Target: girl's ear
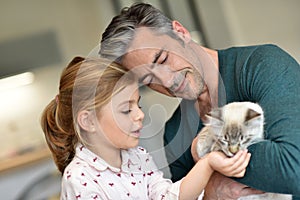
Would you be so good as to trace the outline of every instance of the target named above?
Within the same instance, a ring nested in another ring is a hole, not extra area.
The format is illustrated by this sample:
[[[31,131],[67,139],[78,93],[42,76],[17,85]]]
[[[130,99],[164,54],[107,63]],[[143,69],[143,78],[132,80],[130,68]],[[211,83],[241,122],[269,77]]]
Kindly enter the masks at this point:
[[[90,111],[84,110],[82,111],[80,111],[77,117],[77,121],[80,127],[84,130],[88,132],[95,132],[96,130],[96,126],[94,125],[96,125],[93,119],[94,119],[93,115]]]
[[[191,40],[191,36],[188,30],[179,22],[175,20],[173,22],[172,20],[172,25],[173,29],[181,39],[187,42],[189,42]]]

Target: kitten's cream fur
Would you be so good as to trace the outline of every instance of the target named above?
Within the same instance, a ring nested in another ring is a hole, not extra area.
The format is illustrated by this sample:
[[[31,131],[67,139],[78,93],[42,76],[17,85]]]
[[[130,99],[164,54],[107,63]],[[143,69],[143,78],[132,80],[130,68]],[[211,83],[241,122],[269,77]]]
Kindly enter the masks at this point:
[[[223,106],[225,107],[213,109],[207,116],[207,121],[204,128],[198,133],[197,151],[199,158],[212,151],[223,151],[227,156],[231,157],[240,150],[247,149],[248,146],[259,141],[263,140],[264,136],[263,130],[264,120],[264,114],[262,108],[258,104],[250,102],[234,102]],[[253,195],[239,198],[239,200],[290,200],[292,199],[291,195],[268,193],[260,195]]]
[[[249,102],[235,102],[225,105],[224,107],[220,108],[213,109],[207,116],[207,121],[204,128],[201,131],[198,136],[199,140],[198,141],[197,150],[199,157],[203,156],[207,153],[211,151],[215,151],[219,150],[223,151],[226,155],[230,157],[234,155],[237,151],[245,149],[250,145],[254,143],[263,139],[264,137],[263,131],[264,117],[262,108],[257,104]]]

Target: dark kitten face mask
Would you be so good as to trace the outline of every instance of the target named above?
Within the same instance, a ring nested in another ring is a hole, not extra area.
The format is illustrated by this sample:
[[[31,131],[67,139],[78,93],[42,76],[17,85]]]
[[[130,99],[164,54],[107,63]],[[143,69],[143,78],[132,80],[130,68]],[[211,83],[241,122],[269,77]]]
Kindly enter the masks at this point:
[[[250,145],[263,139],[263,127],[264,119],[263,112],[260,106],[256,104],[249,102],[233,102],[235,103],[228,104],[221,108],[213,109],[207,116],[207,122],[205,123],[205,127],[199,134],[200,141],[198,141],[198,153],[200,157],[211,151],[223,151],[227,156],[231,157],[236,154],[240,150],[244,150]]]
[[[244,150],[250,145],[257,141],[257,139],[262,139],[262,134],[259,133],[263,130],[259,130],[263,124],[263,118],[262,114],[250,108],[245,109],[241,109],[239,113],[235,113],[236,107],[232,110],[229,106],[213,110],[207,117],[212,130],[213,136],[216,143],[212,148],[212,150],[215,149],[222,150],[226,155],[230,157],[234,155],[240,150]],[[234,119],[239,116],[238,120]],[[255,129],[259,132],[254,132]]]
[[[212,110],[207,116],[207,121],[204,128],[200,132],[197,137],[198,139],[197,146],[197,153],[200,158],[212,151],[221,151],[229,157],[233,156],[240,150],[246,149],[251,144],[261,141],[264,137],[263,132],[264,116],[262,108],[257,104],[249,102],[236,102],[225,105],[224,107]],[[265,193],[260,195],[254,195],[249,198],[245,197],[245,199],[261,200],[265,199],[280,200],[292,200],[292,195],[269,193]],[[238,199],[244,199],[242,196]]]

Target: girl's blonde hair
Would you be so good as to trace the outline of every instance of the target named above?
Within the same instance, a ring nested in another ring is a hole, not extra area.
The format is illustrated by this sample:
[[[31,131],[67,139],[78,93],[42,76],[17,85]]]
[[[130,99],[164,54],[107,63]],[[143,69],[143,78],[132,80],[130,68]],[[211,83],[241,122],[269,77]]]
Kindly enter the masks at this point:
[[[98,111],[103,106],[109,102],[112,96],[115,93],[121,90],[128,84],[133,82],[134,80],[132,76],[125,76],[126,70],[121,66],[103,59],[94,59],[78,57],[75,57],[63,71],[61,75],[59,89],[59,94],[47,105],[42,114],[41,123],[42,128],[45,135],[46,141],[52,153],[55,162],[60,172],[63,173],[65,168],[72,160],[75,154],[75,149],[78,142],[84,143],[81,134],[82,131],[77,122],[77,116],[79,112],[83,110]],[[119,84],[121,79],[123,84]],[[127,79],[122,78],[123,76]]]

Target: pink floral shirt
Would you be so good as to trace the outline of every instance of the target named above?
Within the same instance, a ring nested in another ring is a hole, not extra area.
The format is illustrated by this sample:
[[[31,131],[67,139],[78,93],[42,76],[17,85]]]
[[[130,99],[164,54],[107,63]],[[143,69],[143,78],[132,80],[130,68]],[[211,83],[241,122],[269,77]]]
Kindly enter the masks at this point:
[[[134,148],[126,150],[122,150],[122,164],[121,169],[117,168],[111,166],[98,156],[86,148],[82,145],[77,145],[75,157],[65,170],[63,175],[61,197],[62,200],[85,200],[90,199],[113,200],[157,200],[178,199],[179,193],[180,181],[173,183],[168,179],[163,178],[163,173],[158,170],[151,156],[147,153],[145,149],[141,147]]]

